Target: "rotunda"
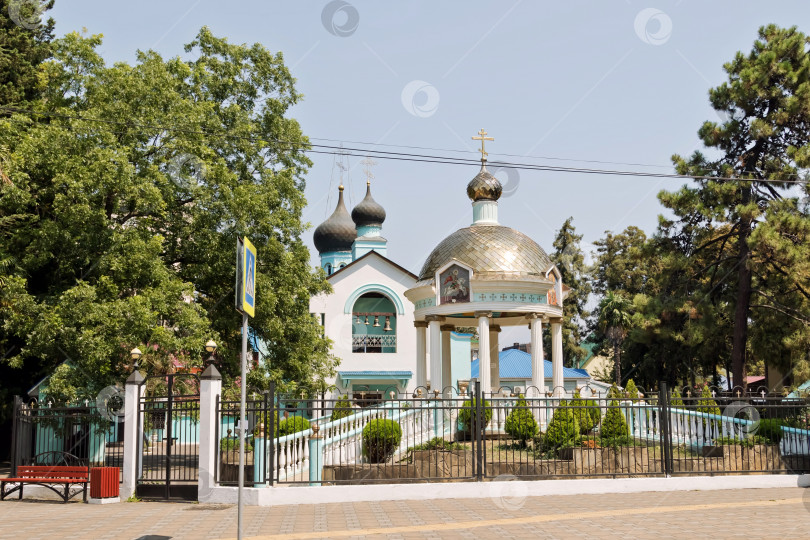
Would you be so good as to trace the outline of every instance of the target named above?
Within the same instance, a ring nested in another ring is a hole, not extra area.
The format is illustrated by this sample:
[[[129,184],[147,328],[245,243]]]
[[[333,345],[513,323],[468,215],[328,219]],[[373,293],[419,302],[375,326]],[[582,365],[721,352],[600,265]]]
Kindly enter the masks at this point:
[[[473,206],[473,224],[453,233],[439,243],[428,256],[419,274],[416,285],[404,293],[415,305],[415,324],[417,332],[417,386],[426,386],[429,378],[432,389],[444,389],[453,384],[450,369],[450,333],[458,327],[477,326],[479,338],[479,378],[483,392],[500,392],[498,334],[503,326],[529,325],[531,331],[532,387],[527,390],[529,394],[545,392],[547,385],[556,396],[563,393],[562,333],[562,304],[567,292],[561,280],[560,272],[543,249],[527,235],[498,222],[498,201],[502,192],[502,185],[486,168],[485,140],[491,140],[482,129],[480,133],[482,160],[481,169],[466,187]],[[549,386],[543,379],[543,323],[551,327],[553,377]],[[429,349],[431,363],[429,377],[427,370],[427,353]]]

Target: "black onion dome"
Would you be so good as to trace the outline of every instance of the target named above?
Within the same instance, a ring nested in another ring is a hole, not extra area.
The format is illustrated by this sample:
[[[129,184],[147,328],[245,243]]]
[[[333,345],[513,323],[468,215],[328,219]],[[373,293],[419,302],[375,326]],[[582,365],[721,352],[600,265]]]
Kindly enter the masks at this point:
[[[323,253],[339,251],[351,251],[353,243],[356,237],[356,231],[355,226],[345,206],[343,196],[343,186],[339,186],[339,199],[335,210],[332,215],[315,229],[314,234],[314,244],[319,253]]]
[[[490,200],[497,201],[500,197],[502,193],[502,186],[498,179],[488,172],[484,164],[478,174],[470,181],[467,187],[467,191],[468,197],[474,201],[485,200]]]
[[[352,220],[357,227],[366,226],[381,226],[386,217],[386,213],[383,207],[373,199],[370,190],[370,183],[367,183],[367,192],[364,199],[358,204],[354,208],[351,213]]]

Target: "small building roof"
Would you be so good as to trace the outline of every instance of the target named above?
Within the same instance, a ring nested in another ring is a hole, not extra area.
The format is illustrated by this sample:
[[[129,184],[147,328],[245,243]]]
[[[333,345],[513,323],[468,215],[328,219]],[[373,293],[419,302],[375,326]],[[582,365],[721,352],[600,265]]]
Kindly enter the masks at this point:
[[[515,349],[510,349],[499,352],[499,375],[501,379],[532,379],[532,372],[531,355],[523,351]],[[584,369],[576,369],[563,367],[563,379],[590,379],[590,375]],[[552,362],[548,360],[544,360],[544,378],[549,379],[553,378],[553,371]],[[479,359],[474,359],[471,364],[471,377],[479,377]]]

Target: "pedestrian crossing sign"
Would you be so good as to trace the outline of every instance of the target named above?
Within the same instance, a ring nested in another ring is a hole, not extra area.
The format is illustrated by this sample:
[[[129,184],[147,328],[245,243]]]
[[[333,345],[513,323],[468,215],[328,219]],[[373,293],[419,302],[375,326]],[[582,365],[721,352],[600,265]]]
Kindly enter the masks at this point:
[[[242,274],[240,278],[241,284],[241,297],[240,305],[241,311],[252,317],[255,317],[256,255],[256,247],[245,237],[242,243],[242,255],[241,259],[243,263],[241,266]]]

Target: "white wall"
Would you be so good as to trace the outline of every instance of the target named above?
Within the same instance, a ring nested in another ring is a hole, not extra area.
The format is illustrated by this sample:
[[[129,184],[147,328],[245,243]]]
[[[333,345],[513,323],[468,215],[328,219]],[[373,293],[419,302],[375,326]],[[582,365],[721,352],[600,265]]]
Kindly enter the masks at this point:
[[[318,314],[325,314],[325,333],[333,342],[332,353],[341,359],[338,370],[384,370],[388,371],[401,370],[413,372],[406,391],[412,392],[415,387],[416,365],[416,337],[414,325],[414,305],[405,297],[404,292],[415,285],[414,278],[375,255],[372,255],[330,277],[330,282],[334,290],[332,294],[313,297],[310,302],[310,312]],[[352,336],[352,314],[344,312],[346,301],[357,289],[372,284],[385,285],[396,293],[404,309],[404,314],[397,313],[397,353],[353,353],[351,344]],[[357,381],[353,384],[365,384],[367,381]]]

